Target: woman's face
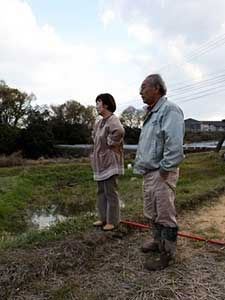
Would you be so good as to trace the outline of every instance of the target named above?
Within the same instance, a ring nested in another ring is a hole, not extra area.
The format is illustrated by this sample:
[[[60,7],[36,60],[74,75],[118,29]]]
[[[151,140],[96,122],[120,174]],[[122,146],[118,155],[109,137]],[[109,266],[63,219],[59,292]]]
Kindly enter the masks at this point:
[[[101,101],[100,99],[96,101],[96,109],[99,115],[104,115],[107,110],[107,106],[103,104],[102,99]]]

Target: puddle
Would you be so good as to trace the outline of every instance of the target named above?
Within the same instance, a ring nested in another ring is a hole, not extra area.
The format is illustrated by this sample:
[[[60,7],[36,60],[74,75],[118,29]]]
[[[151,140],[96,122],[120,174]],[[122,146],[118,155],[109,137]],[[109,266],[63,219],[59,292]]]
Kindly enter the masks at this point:
[[[56,212],[57,208],[56,206],[52,206],[51,208],[47,210],[43,209],[37,212],[33,213],[31,220],[32,226],[39,230],[45,229],[59,222],[62,222],[67,219],[67,217],[63,215]]]
[[[63,209],[63,207],[60,207],[56,205],[53,205],[49,208],[45,209],[41,209],[31,214],[30,219],[29,217],[28,225],[29,227],[34,228],[38,230],[46,229],[55,224],[59,222],[63,222],[70,216],[75,214],[71,213],[71,211],[69,215],[68,211]],[[97,216],[97,215],[96,211],[92,212],[93,211],[88,211],[86,212],[87,216]],[[119,202],[120,208],[125,208],[125,204],[123,200],[119,199]],[[65,213],[63,215],[62,211],[63,212]]]

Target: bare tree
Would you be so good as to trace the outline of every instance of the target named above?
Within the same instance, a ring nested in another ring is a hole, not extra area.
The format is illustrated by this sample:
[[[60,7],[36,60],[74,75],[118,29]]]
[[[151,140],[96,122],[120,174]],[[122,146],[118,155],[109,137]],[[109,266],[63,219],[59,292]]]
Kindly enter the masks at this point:
[[[121,121],[124,126],[127,126],[131,128],[139,128],[141,127],[143,123],[143,119],[145,114],[145,111],[142,109],[137,109],[132,106],[129,106],[121,113],[120,118]]]
[[[4,125],[8,125],[14,127],[18,126],[23,124],[23,119],[25,118],[31,107],[31,101],[35,99],[35,96],[32,94],[29,95],[14,88],[10,88],[10,87],[6,85],[4,81],[0,81],[0,124]]]
[[[92,128],[94,124],[96,116],[96,110],[94,106],[88,106],[86,107],[74,100],[70,100],[61,105],[55,106],[51,106],[51,107],[53,114],[53,118],[55,118],[62,122],[65,122],[72,125],[74,124],[78,124],[85,125],[89,128]]]

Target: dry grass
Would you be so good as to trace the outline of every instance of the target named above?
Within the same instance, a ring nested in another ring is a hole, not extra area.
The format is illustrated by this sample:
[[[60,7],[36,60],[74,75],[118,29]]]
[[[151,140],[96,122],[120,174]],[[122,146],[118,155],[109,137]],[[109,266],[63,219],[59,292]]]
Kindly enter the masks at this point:
[[[202,208],[199,208],[193,211],[188,211],[188,218],[180,218],[179,225],[180,223],[180,229],[190,232],[194,234],[202,234],[208,238],[213,239],[218,239],[225,240],[225,196],[223,196],[216,200],[216,204],[211,202],[207,203],[208,205]]]
[[[1,155],[0,158],[0,167],[8,167],[19,166],[24,165],[25,160],[22,157],[21,152],[17,152],[15,153],[14,153],[8,156],[4,155]]]
[[[139,251],[141,245],[148,235],[148,232],[128,229],[122,225],[117,231],[105,233],[98,229],[91,229],[87,232],[78,236],[70,236],[65,241],[52,242],[43,248],[34,248],[29,251],[21,250],[8,250],[8,252],[0,253],[0,298],[12,300],[50,299],[85,300],[111,299],[124,300],[170,300],[174,299],[181,300],[224,300],[225,290],[225,251],[219,247],[203,244],[190,240],[180,238],[178,242],[178,254],[176,264],[160,272],[149,272],[144,269],[144,263],[147,256]],[[186,215],[183,224],[190,218]],[[200,210],[196,219],[201,215]]]
[[[21,153],[20,151],[12,154],[8,156],[4,155],[0,155],[0,167],[5,167],[24,166],[30,166],[43,165],[59,163],[72,163],[76,162],[81,163],[85,162],[85,163],[89,162],[89,158],[65,158],[61,157],[57,158],[52,158],[46,159],[48,158],[40,157],[41,158],[35,160],[23,158]]]

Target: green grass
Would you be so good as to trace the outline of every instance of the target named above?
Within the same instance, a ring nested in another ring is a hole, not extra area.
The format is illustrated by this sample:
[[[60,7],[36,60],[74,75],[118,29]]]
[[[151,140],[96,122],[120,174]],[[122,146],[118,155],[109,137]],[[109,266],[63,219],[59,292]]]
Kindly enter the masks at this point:
[[[177,205],[178,209],[185,209],[192,208],[200,203],[205,200],[215,198],[219,194],[225,190],[225,164],[222,160],[218,154],[212,153],[199,153],[188,155],[186,159],[181,166],[180,177],[177,188]]]
[[[91,169],[89,165],[82,164],[78,165],[77,164],[65,165],[57,165],[12,168],[0,169],[0,231],[6,231],[19,232],[24,231],[26,224],[26,220],[27,210],[32,211],[45,207],[46,208],[54,204],[59,205],[63,209],[65,214],[72,211],[73,214],[90,209],[94,209],[95,185],[92,179]]]
[[[32,247],[38,245],[44,244],[49,241],[59,240],[63,238],[67,235],[75,234],[78,235],[91,226],[92,222],[93,222],[94,218],[92,214],[83,214],[74,218],[69,218],[64,222],[55,224],[48,229],[40,231],[34,230],[29,230],[22,234],[15,236],[10,236],[0,241],[0,248],[4,249],[9,247],[12,248],[20,248],[18,247],[27,248]]]
[[[14,236],[17,236],[17,243],[21,245],[37,243],[60,238],[64,235],[73,233],[80,230],[85,230],[90,225],[94,218],[91,214],[87,217],[86,212],[95,212],[96,192],[96,185],[92,178],[91,166],[87,163],[73,163],[71,164],[55,164],[47,165],[6,168],[0,168],[0,235],[4,244],[15,242]],[[180,169],[180,177],[177,188],[177,210],[188,209],[205,202],[205,200],[214,198],[225,189],[225,164],[217,154],[213,153],[188,154]],[[119,182],[119,192],[121,200],[125,203],[125,208],[123,208],[121,213],[123,219],[138,220],[142,217],[143,202],[142,189],[143,177],[133,175],[132,170],[126,170],[125,175],[120,177]],[[73,216],[75,217],[42,232],[28,230],[27,223],[27,219],[30,212],[43,208],[50,208],[53,204],[57,205],[64,214]]]
[[[196,153],[194,154],[188,154],[185,159],[180,168],[180,177],[177,186],[177,191],[176,204],[178,211],[185,209],[192,209],[197,205],[198,207],[202,203],[206,203],[206,200],[213,200],[225,190],[225,164],[217,153]],[[127,170],[125,175],[120,180],[120,193],[121,197],[126,204],[126,208],[124,212],[127,217],[134,218],[138,218],[141,213],[142,215],[142,178],[138,176],[134,176],[131,171]]]

